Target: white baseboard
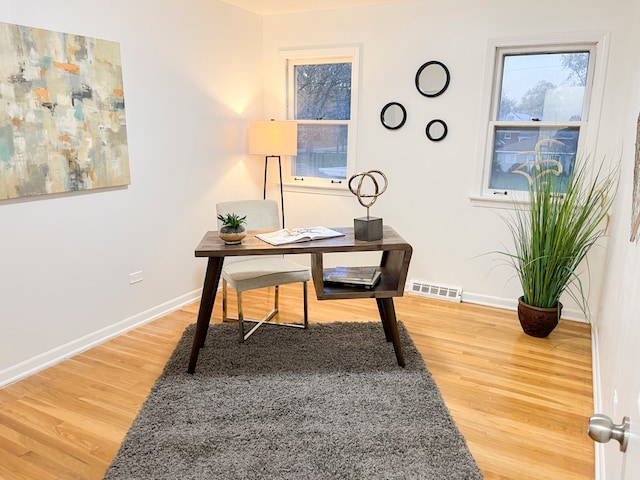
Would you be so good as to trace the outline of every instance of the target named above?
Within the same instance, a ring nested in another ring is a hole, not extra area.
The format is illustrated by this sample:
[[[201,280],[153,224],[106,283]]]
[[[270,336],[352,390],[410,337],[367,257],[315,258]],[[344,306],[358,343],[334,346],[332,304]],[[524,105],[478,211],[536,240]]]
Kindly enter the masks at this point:
[[[491,296],[462,291],[462,302],[472,303],[487,306],[515,311],[517,310],[517,299]],[[562,313],[562,318],[568,320],[576,321],[584,323],[588,323],[580,309],[563,308]]]
[[[517,310],[517,299],[498,297],[467,292],[463,290],[462,297],[462,302],[477,304],[492,307],[515,311]]]
[[[0,371],[0,388],[25,378],[104,342],[168,314],[188,304],[200,299],[202,289],[198,289],[146,310],[114,324],[60,346]]]

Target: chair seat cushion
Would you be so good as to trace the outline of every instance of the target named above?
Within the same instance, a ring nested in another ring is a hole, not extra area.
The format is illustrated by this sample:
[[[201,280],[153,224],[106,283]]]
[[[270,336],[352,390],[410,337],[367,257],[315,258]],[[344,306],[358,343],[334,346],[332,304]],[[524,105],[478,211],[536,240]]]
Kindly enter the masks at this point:
[[[309,281],[310,277],[310,270],[309,268],[282,257],[269,257],[265,258],[256,258],[230,263],[223,266],[222,276],[229,284],[237,292],[270,286]]]

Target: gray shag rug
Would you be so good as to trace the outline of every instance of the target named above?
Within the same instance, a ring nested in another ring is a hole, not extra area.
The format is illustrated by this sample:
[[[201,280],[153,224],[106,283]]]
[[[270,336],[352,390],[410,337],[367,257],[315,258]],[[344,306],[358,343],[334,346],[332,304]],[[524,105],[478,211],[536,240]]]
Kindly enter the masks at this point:
[[[195,325],[188,327],[130,430],[105,476],[104,480],[127,479],[293,479],[418,479],[422,480],[481,479],[481,474],[420,355],[400,321],[399,327],[406,360],[406,368],[397,366],[392,344],[387,343],[380,323],[339,322],[326,324],[312,324],[305,330],[264,325],[244,344],[239,344],[237,325],[212,323],[194,375],[186,373]]]

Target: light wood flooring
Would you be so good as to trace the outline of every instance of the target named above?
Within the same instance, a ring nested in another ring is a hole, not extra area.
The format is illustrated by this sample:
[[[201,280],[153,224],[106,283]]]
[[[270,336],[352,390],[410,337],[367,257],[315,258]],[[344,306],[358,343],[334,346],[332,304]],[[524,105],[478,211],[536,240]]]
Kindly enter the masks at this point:
[[[533,339],[522,333],[514,312],[466,304],[457,304],[408,295],[395,300],[398,319],[404,323],[439,386],[445,401],[486,479],[539,480],[594,479],[594,447],[586,432],[588,417],[593,413],[590,328],[585,324],[565,321],[546,339]],[[186,307],[21,381],[0,390],[0,479],[101,479],[132,422],[186,326],[196,321],[198,303]],[[317,302],[310,288],[310,322],[325,322],[337,320],[370,321],[378,317],[374,300],[330,301]],[[301,314],[299,286],[282,287],[281,307],[284,322]],[[245,302],[247,313],[271,301],[273,290],[248,293]],[[218,295],[213,321],[220,322],[220,299]]]

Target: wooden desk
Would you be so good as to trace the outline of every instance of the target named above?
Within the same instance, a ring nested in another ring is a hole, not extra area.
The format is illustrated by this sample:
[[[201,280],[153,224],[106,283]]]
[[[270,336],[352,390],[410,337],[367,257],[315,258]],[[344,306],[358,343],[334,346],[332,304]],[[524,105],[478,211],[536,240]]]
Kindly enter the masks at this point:
[[[204,346],[221,274],[224,258],[230,256],[287,254],[310,254],[312,276],[318,300],[365,298],[376,298],[379,312],[386,339],[393,343],[398,364],[403,367],[405,363],[403,351],[399,336],[393,298],[403,295],[409,265],[413,248],[397,234],[391,227],[385,226],[382,240],[369,242],[355,240],[353,228],[330,228],[345,233],[345,236],[279,246],[273,246],[256,238],[255,232],[249,231],[241,245],[225,245],[214,230],[207,232],[195,250],[195,257],[208,257],[208,262],[191,354],[188,369],[188,373],[194,373],[200,349]],[[382,254],[379,267],[382,273],[381,279],[373,289],[347,287],[325,284],[323,280],[323,255],[327,253],[346,252],[370,252],[379,250]]]

